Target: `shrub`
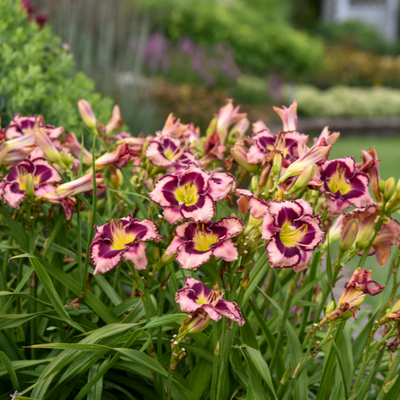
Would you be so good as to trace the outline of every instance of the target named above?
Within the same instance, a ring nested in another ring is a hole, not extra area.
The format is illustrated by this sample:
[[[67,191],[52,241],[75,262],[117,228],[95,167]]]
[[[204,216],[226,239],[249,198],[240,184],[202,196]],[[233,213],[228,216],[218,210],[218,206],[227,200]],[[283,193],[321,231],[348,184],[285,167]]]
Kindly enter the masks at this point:
[[[294,93],[299,102],[299,112],[305,115],[310,116],[339,117],[375,117],[394,116],[398,117],[400,114],[400,91],[395,89],[385,88],[351,88],[344,86],[336,86],[326,90],[320,90],[311,86],[299,85]]]
[[[0,15],[8,17],[0,19],[0,116],[5,125],[12,119],[14,113],[45,115],[47,122],[56,125],[62,125],[69,129],[80,129],[79,121],[76,117],[76,103],[82,96],[89,99],[97,113],[103,120],[107,120],[112,107],[112,101],[97,94],[94,89],[94,83],[81,73],[74,73],[74,63],[72,54],[68,50],[68,46],[63,45],[57,37],[53,35],[50,27],[46,25],[42,29],[35,23],[31,23],[26,12],[22,7],[19,1],[9,0],[0,0]]]

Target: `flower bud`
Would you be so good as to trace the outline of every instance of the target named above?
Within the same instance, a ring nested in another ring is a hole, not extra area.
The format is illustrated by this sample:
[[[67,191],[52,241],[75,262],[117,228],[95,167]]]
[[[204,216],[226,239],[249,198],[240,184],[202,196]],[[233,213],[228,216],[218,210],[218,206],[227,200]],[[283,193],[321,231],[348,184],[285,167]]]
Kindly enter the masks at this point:
[[[364,232],[360,238],[357,241],[356,245],[358,249],[362,250],[368,247],[368,246],[373,239],[375,234],[375,232],[374,230],[370,230],[365,232]]]
[[[208,326],[210,324],[211,320],[210,316],[208,314],[202,315],[204,314],[199,314],[195,316],[194,317],[185,319],[179,331],[183,335],[200,333],[205,330]]]
[[[342,251],[346,251],[351,248],[354,244],[357,236],[359,227],[358,226],[358,220],[356,219],[351,219],[347,220],[342,228],[341,233],[339,246]]]
[[[290,188],[290,193],[294,193],[298,190],[303,189],[313,178],[317,169],[317,165],[313,164],[306,167],[297,179],[291,189]]]
[[[278,154],[275,154],[273,160],[272,171],[275,176],[279,176],[281,170],[282,164],[282,156],[280,153],[276,153]]]
[[[95,129],[97,120],[90,105],[86,100],[83,99],[78,101],[78,109],[82,119],[86,126],[90,129]]]
[[[327,315],[332,312],[335,308],[335,303],[332,299],[328,304],[326,308],[326,312],[325,314]]]
[[[250,172],[254,173],[258,171],[258,167],[256,164],[252,164],[248,163],[247,156],[247,155],[244,149],[239,146],[236,145],[231,148],[231,154],[238,165],[239,165],[247,171]]]
[[[34,130],[34,138],[38,147],[42,149],[46,156],[52,163],[56,163],[64,169],[67,169],[67,166],[62,159],[60,153],[44,130],[36,126]]]
[[[384,200],[386,200],[386,201],[390,199],[394,193],[396,184],[395,179],[392,177],[384,181],[380,180],[379,185],[380,189],[383,195]]]
[[[110,171],[110,179],[111,183],[114,188],[114,189],[119,190],[122,186],[124,180],[123,177],[121,170],[120,170],[113,166],[111,166]]]
[[[257,176],[253,176],[251,180],[251,190],[255,193],[257,191],[258,183],[258,178]]]
[[[25,175],[24,178],[25,190],[26,194],[28,197],[32,197],[34,194],[34,182],[32,174],[28,173],[30,174]]]

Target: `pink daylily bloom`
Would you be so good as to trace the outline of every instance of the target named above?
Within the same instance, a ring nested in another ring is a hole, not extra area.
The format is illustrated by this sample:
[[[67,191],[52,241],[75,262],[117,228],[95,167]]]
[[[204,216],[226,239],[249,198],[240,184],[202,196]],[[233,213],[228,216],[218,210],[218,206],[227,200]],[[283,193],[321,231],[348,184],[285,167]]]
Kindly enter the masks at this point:
[[[400,223],[390,218],[383,224],[375,238],[371,247],[368,255],[375,255],[380,266],[384,265],[389,261],[392,244],[400,248]],[[343,226],[347,223],[349,219],[358,219],[358,233],[355,242],[355,244],[364,248],[367,246],[368,242],[372,239],[376,222],[379,217],[379,211],[375,204],[364,209],[356,209],[344,215]],[[362,255],[364,250],[362,250],[358,255]]]
[[[89,129],[93,129],[96,128],[97,120],[95,115],[92,109],[90,104],[86,100],[82,99],[78,101],[78,110],[84,123]]]
[[[278,135],[274,135],[268,131],[263,131],[254,135],[252,139],[256,142],[249,148],[248,157],[248,163],[256,164],[263,161],[265,155],[269,154],[273,151],[277,151],[281,153],[283,158],[287,160],[296,160],[299,156],[298,148],[305,148],[309,140],[308,135],[302,134],[295,131],[291,132],[282,132]]]
[[[54,126],[48,125],[44,125],[42,117],[38,116],[32,116],[24,117],[18,114],[15,114],[9,126],[5,129],[5,133],[6,139],[10,140],[21,137],[28,134],[33,133],[33,129],[36,122],[38,123],[40,128],[45,128],[46,132],[51,139],[57,139],[61,134],[65,132],[65,129],[62,127],[55,128]]]
[[[371,148],[367,151],[362,150],[362,162],[356,164],[357,169],[362,172],[368,174],[370,181],[371,189],[374,196],[377,202],[382,202],[382,195],[379,189],[380,174],[379,169],[379,164],[381,161],[378,157],[375,148]]]
[[[57,171],[49,165],[47,161],[43,159],[37,159],[33,161],[24,160],[13,168],[3,180],[0,185],[0,189],[1,197],[6,204],[13,208],[19,208],[19,204],[28,196],[34,196],[39,197],[47,193],[54,193],[55,191],[53,184],[61,182],[62,180]]]
[[[320,228],[320,216],[312,216],[312,207],[305,201],[300,199],[295,201],[271,201],[269,204],[269,212],[264,218],[262,228],[262,238],[267,239],[266,250],[268,254],[268,259],[272,267],[281,268],[289,268],[294,267],[295,271],[299,271],[305,267],[311,255],[311,253],[318,245],[324,241],[324,234]]]
[[[240,120],[247,117],[247,113],[239,113],[240,106],[234,107],[232,99],[229,99],[226,105],[221,108],[217,116],[217,121],[216,132],[220,135],[221,143],[224,144],[227,136],[228,128],[232,125],[236,123]]]
[[[67,196],[73,196],[79,194],[93,191],[93,174],[91,170],[90,172],[81,177],[69,182],[64,183],[60,185],[56,188],[56,193]],[[103,179],[103,173],[96,173],[96,179],[97,195],[102,193],[106,190],[106,186],[102,185]]]
[[[129,163],[133,158],[135,154],[130,148],[129,143],[124,143],[126,144],[119,145],[116,150],[110,153],[106,153],[102,155],[102,156],[95,160],[95,165],[96,169],[102,169],[107,167],[113,164],[116,168],[121,169]]]
[[[175,299],[182,311],[195,315],[203,314],[204,319],[210,318],[215,321],[219,321],[224,316],[232,320],[237,322],[240,326],[244,325],[245,321],[242,316],[241,312],[236,303],[230,302],[223,299],[223,291],[210,289],[201,282],[194,279],[194,278],[189,277],[185,279],[185,287],[177,291]],[[202,331],[206,327],[203,321]]]
[[[152,164],[157,167],[165,167],[169,171],[173,172],[191,163],[199,164],[196,158],[184,145],[180,139],[173,137],[160,136],[152,140],[151,140],[145,152],[145,155]]]
[[[239,198],[237,201],[238,207],[239,205],[239,210],[242,214],[246,214],[250,209],[250,214],[253,218],[257,219],[261,219],[267,214],[269,210],[268,205],[264,200],[257,197],[254,193],[249,190],[243,189],[237,189],[235,193]]]
[[[105,128],[106,132],[107,135],[115,130],[120,128],[123,124],[124,122],[122,119],[119,106],[115,105],[113,108],[112,115]]]
[[[81,154],[81,150],[82,152],[82,159],[83,163],[86,164],[91,165],[92,163],[92,156],[90,152],[85,148],[83,146],[83,152],[82,147],[76,136],[73,132],[69,132],[63,144],[65,147],[69,149],[72,154],[76,159],[80,160]]]
[[[238,235],[244,228],[243,224],[238,218],[232,217],[224,218],[217,222],[211,222],[200,224],[193,222],[186,222],[179,226],[175,230],[175,237],[169,246],[166,251],[166,255],[177,254],[176,259],[181,268],[188,269],[196,269],[210,259],[212,255],[229,262],[236,260],[238,257],[238,252],[232,240],[232,238]]]
[[[95,226],[96,234],[90,247],[90,256],[95,268],[94,275],[101,273],[105,273],[114,268],[122,261],[122,256],[127,261],[132,263],[136,269],[141,270],[145,269],[148,263],[146,252],[146,246],[144,242],[149,241],[159,241],[163,238],[159,234],[155,223],[148,219],[141,221],[134,219],[131,215],[118,220],[114,220],[102,226]]]
[[[365,207],[373,203],[373,201],[369,194],[369,179],[367,175],[358,171],[355,166],[355,161],[353,157],[348,157],[325,162],[321,167],[321,180],[325,183],[321,187],[321,191],[325,192],[328,198],[327,203],[330,217],[337,217],[346,209],[353,205],[358,208]]]
[[[323,164],[327,159],[329,155],[332,145],[328,145],[325,138],[321,138],[308,150],[303,154],[297,160],[290,164],[283,174],[279,179],[279,183],[282,183],[288,179],[292,177],[300,175],[303,170],[308,166],[312,164],[319,165]]]
[[[182,138],[184,133],[188,130],[188,125],[185,125],[181,124],[180,119],[178,119],[174,118],[173,114],[171,112],[168,116],[163,128],[161,132],[161,136],[173,136],[178,138]]]
[[[288,132],[293,132],[297,131],[297,125],[298,121],[297,114],[297,103],[298,102],[294,101],[289,108],[285,107],[284,105],[282,109],[281,109],[277,107],[273,107],[274,111],[278,114],[281,119],[283,123],[283,131]]]
[[[175,174],[168,174],[159,179],[156,183],[153,191],[149,194],[149,198],[164,209],[164,216],[169,223],[174,224],[183,218],[192,220],[198,222],[207,222],[211,220],[215,213],[215,202],[223,199],[236,188],[236,182],[231,174],[223,173],[208,174],[201,169],[192,164],[183,171]]]

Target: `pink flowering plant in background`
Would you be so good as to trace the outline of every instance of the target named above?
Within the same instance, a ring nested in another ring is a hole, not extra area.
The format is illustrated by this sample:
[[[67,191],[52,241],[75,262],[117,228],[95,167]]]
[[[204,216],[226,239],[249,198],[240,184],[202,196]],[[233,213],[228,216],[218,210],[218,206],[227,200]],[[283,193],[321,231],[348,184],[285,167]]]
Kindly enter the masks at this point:
[[[282,121],[282,131],[272,132],[264,121],[251,122],[231,99],[217,111],[205,130],[170,114],[158,132],[127,133],[118,105],[110,111],[110,121],[99,121],[89,102],[81,99],[76,108],[82,120],[82,132],[68,132],[45,122],[45,116],[24,116],[16,114],[9,125],[0,130],[0,209],[1,221],[0,360],[9,381],[0,379],[1,395],[37,399],[121,398],[166,399],[388,399],[400,390],[399,370],[400,318],[398,295],[399,240],[400,180],[380,178],[378,155],[374,149],[334,159],[329,155],[340,135],[326,127],[317,138],[298,131],[297,103],[274,109]]]

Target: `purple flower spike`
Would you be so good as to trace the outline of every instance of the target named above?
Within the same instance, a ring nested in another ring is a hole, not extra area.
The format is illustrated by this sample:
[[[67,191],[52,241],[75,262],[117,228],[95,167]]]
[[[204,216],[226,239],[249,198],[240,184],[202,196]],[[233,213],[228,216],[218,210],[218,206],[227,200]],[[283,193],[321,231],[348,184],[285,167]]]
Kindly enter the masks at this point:
[[[166,255],[177,254],[176,260],[183,269],[196,269],[210,259],[212,255],[228,262],[235,261],[238,257],[238,252],[234,244],[231,239],[239,234],[244,228],[243,224],[238,218],[232,217],[224,218],[217,222],[211,222],[200,224],[193,222],[186,222],[179,226],[175,230],[175,237],[169,246],[166,251]]]
[[[185,287],[177,291],[175,299],[183,312],[187,312],[193,314],[206,314],[205,319],[208,317],[216,321],[219,321],[223,315],[224,316],[232,320],[237,322],[240,326],[244,325],[245,321],[242,316],[241,312],[236,303],[226,301],[222,298],[223,292],[219,290],[214,290],[210,289],[201,282],[190,277],[185,279]],[[192,331],[189,333],[196,333]]]
[[[121,262],[123,256],[126,261],[132,262],[136,269],[141,270],[145,269],[148,262],[146,254],[146,248],[145,241],[159,241],[163,238],[159,234],[156,225],[152,221],[148,219],[141,221],[134,219],[131,215],[118,220],[114,220],[102,226],[95,226],[96,231],[96,235],[90,247],[90,256],[95,268],[94,275],[101,273],[105,273],[114,268]]]
[[[298,200],[296,201],[273,201],[269,203],[269,213],[264,217],[262,229],[262,237],[269,240],[266,246],[269,261],[272,267],[283,268],[289,268],[293,267],[296,272],[302,270],[306,265],[311,256],[311,252],[324,240],[324,235],[319,226],[321,222],[319,216],[312,216],[312,208],[305,200]]]
[[[0,186],[0,194],[5,204],[6,204],[13,208],[19,208],[19,204],[28,196],[33,196],[40,197],[47,193],[54,193],[55,191],[53,184],[61,182],[62,180],[57,171],[49,165],[45,159],[35,159],[34,161],[26,160],[23,161],[14,167],[4,179]]]
[[[365,207],[374,203],[368,192],[369,179],[367,175],[356,170],[354,157],[347,157],[325,162],[321,168],[321,179],[324,183],[321,189],[328,195],[328,210],[331,217],[337,217],[346,209],[353,205],[358,208]]]

